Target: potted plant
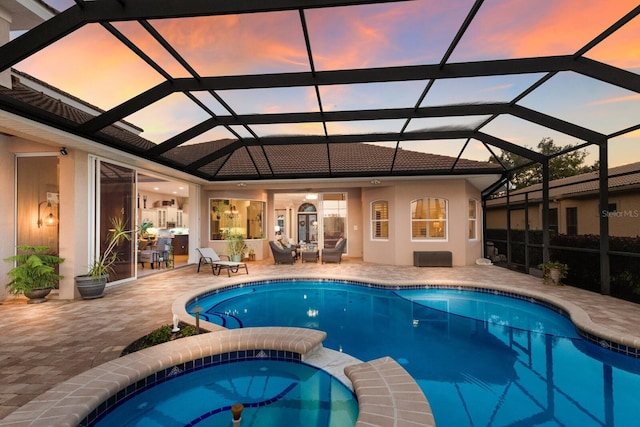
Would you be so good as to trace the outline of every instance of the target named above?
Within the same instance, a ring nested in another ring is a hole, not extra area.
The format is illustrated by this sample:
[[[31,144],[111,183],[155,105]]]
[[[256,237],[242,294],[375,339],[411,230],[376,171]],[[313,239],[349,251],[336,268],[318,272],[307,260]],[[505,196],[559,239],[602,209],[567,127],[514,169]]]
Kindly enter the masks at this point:
[[[542,271],[544,284],[560,285],[561,279],[566,277],[569,268],[567,264],[556,261],[552,261],[538,265],[538,268]]]
[[[51,249],[47,246],[18,245],[17,250],[24,252],[4,259],[17,265],[7,273],[11,280],[6,286],[11,294],[16,295],[24,294],[29,299],[28,303],[39,303],[47,301],[45,297],[56,287],[58,282],[62,277],[55,270],[55,266],[63,262],[64,259],[52,254],[46,253]]]
[[[126,230],[126,224],[122,218],[111,218],[112,227],[107,235],[107,244],[105,250],[96,257],[90,265],[87,274],[75,277],[76,287],[83,299],[92,299],[102,297],[111,272],[113,271],[113,264],[119,260],[119,254],[117,248],[123,241],[131,239],[131,233],[136,230]]]
[[[244,242],[244,238],[243,234],[228,229],[224,232],[223,236],[226,243],[226,249],[227,253],[232,261],[239,262],[241,261],[243,252],[246,247]]]

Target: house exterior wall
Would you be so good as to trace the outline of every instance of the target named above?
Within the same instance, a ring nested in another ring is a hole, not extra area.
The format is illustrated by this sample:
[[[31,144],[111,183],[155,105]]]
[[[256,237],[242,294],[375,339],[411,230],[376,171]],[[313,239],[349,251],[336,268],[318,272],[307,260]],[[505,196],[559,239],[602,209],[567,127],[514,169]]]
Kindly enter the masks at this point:
[[[464,179],[459,179],[435,179],[396,181],[388,186],[363,189],[363,223],[367,224],[363,235],[364,245],[363,259],[367,262],[400,265],[413,265],[413,251],[451,251],[453,255],[453,265],[457,266],[473,264],[481,255],[481,236],[480,193]],[[411,200],[428,197],[441,198],[448,200],[447,225],[447,240],[411,241]],[[370,207],[372,202],[378,200],[389,200],[389,240],[371,240]],[[468,240],[468,202],[470,198],[478,201],[477,239]]]
[[[4,299],[8,294],[5,285],[8,282],[7,275],[12,266],[9,262],[4,261],[4,259],[14,254],[14,237],[15,211],[14,207],[15,193],[14,177],[15,171],[15,165],[14,156],[10,149],[13,138],[0,133],[0,182],[4,191],[0,191],[0,209],[2,213],[0,216],[0,232],[3,237],[0,241],[0,300]]]
[[[80,151],[72,150],[67,157],[59,156],[59,255],[66,260],[60,265],[60,273],[63,277],[59,284],[59,289],[50,296],[65,299],[72,299],[76,297],[74,279],[76,275],[83,274],[87,269],[87,253],[89,237],[88,227],[87,178],[88,171],[87,160],[88,154]],[[0,233],[7,238],[0,239],[0,259],[14,255],[16,240],[15,192],[15,157],[19,154],[58,154],[58,148],[16,137],[1,136],[0,141],[0,176],[6,190],[0,196],[0,204],[2,208],[2,219],[0,223]],[[2,284],[6,283],[6,275],[12,264],[3,261],[0,266],[0,276],[2,276]],[[8,296],[3,285],[0,289],[0,299]]]
[[[395,180],[385,186],[345,188],[345,183],[335,182],[313,192],[347,192],[348,211],[344,230],[348,241],[347,256],[375,263],[402,265],[413,265],[413,251],[452,251],[454,265],[472,264],[481,254],[481,227],[482,221],[479,202],[477,240],[468,240],[468,198],[480,199],[479,191],[462,178]],[[14,254],[15,237],[15,155],[24,153],[55,154],[59,158],[60,236],[59,255],[66,260],[60,267],[60,273],[65,277],[61,280],[59,290],[51,295],[52,298],[71,299],[79,297],[75,288],[74,277],[87,272],[91,227],[89,179],[91,153],[77,148],[70,149],[67,156],[59,155],[59,146],[43,144],[17,137],[0,135],[0,175],[6,191],[0,192],[0,203],[3,213],[0,220],[0,231],[6,238],[0,240],[0,257],[4,259]],[[209,242],[209,198],[229,198],[262,200],[267,202],[266,239],[249,241],[247,245],[255,250],[257,259],[264,259],[271,256],[268,244],[274,233],[273,190],[260,189],[248,190],[214,190],[211,186],[205,189],[195,184],[190,184],[189,208],[190,252],[189,262],[198,263],[196,247],[210,245],[221,253],[225,252],[224,242]],[[410,204],[413,199],[437,196],[448,201],[447,239],[443,241],[411,241],[411,223]],[[390,209],[389,239],[385,241],[371,241],[370,202],[380,199],[388,200]],[[1,262],[0,273],[4,278],[11,267],[10,263]],[[0,286],[0,300],[7,296],[5,286]],[[277,191],[301,191],[285,188]]]
[[[604,213],[599,207],[599,194],[594,194],[587,197],[565,198],[549,203],[550,209],[558,208],[558,233],[567,235],[567,208],[575,207],[577,211],[577,234],[587,234],[600,235],[599,223],[601,214],[609,217],[609,236],[630,237],[640,236],[640,191],[611,191],[608,203],[617,205],[615,211],[610,212],[605,209]],[[506,229],[506,207],[502,206],[488,208],[486,213],[488,229]],[[542,230],[542,204],[538,202],[529,203],[529,226],[531,230]],[[511,229],[524,230],[524,209],[511,210]]]

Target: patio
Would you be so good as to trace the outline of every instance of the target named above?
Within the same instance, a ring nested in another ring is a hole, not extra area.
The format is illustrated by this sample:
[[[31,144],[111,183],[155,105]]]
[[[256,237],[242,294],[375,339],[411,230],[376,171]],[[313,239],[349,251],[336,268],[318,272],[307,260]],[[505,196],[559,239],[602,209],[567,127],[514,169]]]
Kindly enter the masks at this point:
[[[143,278],[131,283],[108,289],[105,298],[89,301],[77,300],[73,301],[51,300],[45,304],[27,305],[24,299],[7,299],[0,307],[5,322],[0,355],[0,419],[55,385],[86,370],[118,357],[121,351],[131,342],[161,325],[172,323],[171,304],[181,295],[199,288],[280,277],[322,277],[381,282],[375,278],[386,277],[384,283],[393,284],[423,283],[485,286],[505,290],[511,289],[539,298],[562,303],[582,329],[606,339],[640,347],[640,335],[633,336],[628,333],[636,329],[640,321],[640,307],[634,304],[567,286],[553,287],[543,285],[540,279],[493,266],[472,266],[449,268],[398,267],[363,263],[360,259],[345,258],[341,264],[296,263],[290,266],[274,265],[272,259],[249,263],[249,275],[213,276],[207,271],[196,272],[197,266],[192,265]]]

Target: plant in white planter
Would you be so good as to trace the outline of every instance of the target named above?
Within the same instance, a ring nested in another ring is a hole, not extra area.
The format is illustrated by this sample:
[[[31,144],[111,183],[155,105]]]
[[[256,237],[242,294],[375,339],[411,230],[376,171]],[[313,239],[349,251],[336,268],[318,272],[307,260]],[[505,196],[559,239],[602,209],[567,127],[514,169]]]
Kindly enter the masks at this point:
[[[107,245],[104,251],[97,256],[90,265],[87,274],[75,277],[76,287],[83,299],[90,299],[102,297],[104,294],[104,290],[110,274],[113,270],[113,264],[119,260],[119,254],[116,248],[125,240],[131,240],[131,235],[135,230],[126,230],[126,224],[122,218],[111,218],[112,227],[107,236]]]
[[[224,239],[226,242],[226,250],[231,260],[237,262],[241,261],[243,252],[246,248],[243,234],[226,230],[223,235]]]
[[[16,295],[24,294],[29,299],[28,303],[38,303],[47,301],[45,297],[56,287],[59,280],[63,277],[55,271],[55,266],[63,262],[65,260],[53,254],[46,253],[51,249],[47,246],[18,245],[17,250],[24,252],[4,259],[17,265],[7,273],[11,280],[6,286],[11,294]]]
[[[569,268],[568,265],[557,261],[552,261],[538,265],[538,268],[542,271],[543,275],[543,280],[544,284],[548,284],[557,285],[561,284],[561,279],[566,277]]]

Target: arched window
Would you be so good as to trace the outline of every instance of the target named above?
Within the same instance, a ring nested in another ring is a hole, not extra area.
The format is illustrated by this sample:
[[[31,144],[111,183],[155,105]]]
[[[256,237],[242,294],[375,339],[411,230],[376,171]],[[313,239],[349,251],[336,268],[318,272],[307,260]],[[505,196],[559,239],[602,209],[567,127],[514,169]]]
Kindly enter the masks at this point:
[[[372,240],[381,239],[387,240],[389,236],[389,218],[388,201],[384,200],[379,200],[371,202],[371,236]]]
[[[412,227],[411,225],[412,240],[447,240],[447,213],[448,203],[446,199],[434,198],[415,199],[411,203],[411,215]]]
[[[298,210],[298,212],[315,212],[317,211],[316,206],[310,203],[305,203],[301,204]]]

